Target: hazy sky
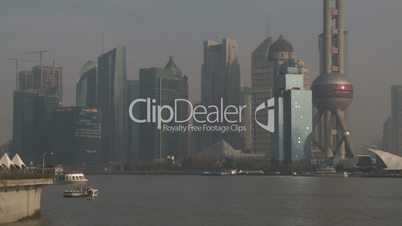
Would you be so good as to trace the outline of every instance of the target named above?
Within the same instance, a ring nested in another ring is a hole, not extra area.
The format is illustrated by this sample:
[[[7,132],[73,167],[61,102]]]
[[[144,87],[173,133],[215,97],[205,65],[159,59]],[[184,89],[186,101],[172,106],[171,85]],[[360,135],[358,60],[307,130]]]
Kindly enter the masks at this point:
[[[226,36],[236,38],[239,43],[241,73],[243,84],[250,85],[250,54],[266,36],[267,20],[271,25],[271,34],[275,39],[282,33],[293,45],[297,55],[306,61],[312,71],[311,82],[318,74],[318,52],[317,35],[322,31],[322,0],[73,0],[69,1],[61,0],[0,0],[0,144],[12,138],[12,93],[15,87],[15,65],[7,58],[18,56],[25,51],[45,49],[50,52],[44,56],[44,64],[51,64],[55,57],[57,65],[63,66],[64,82],[64,105],[73,105],[75,98],[75,82],[81,66],[89,59],[96,60],[101,50],[101,31],[104,30],[104,49],[108,50],[119,44],[127,45],[128,78],[138,78],[138,68],[165,65],[169,55],[174,56],[176,63],[190,77],[190,96],[192,100],[198,100],[200,96],[200,75],[202,60],[202,41],[209,39],[220,39]],[[351,107],[350,117],[353,141],[356,147],[368,144],[382,135],[382,123],[390,112],[390,85],[402,83],[402,0],[346,0],[346,26],[349,31],[349,76],[355,88],[355,97]],[[21,55],[24,58],[39,60],[39,55]],[[30,69],[32,63],[21,63],[20,69]]]

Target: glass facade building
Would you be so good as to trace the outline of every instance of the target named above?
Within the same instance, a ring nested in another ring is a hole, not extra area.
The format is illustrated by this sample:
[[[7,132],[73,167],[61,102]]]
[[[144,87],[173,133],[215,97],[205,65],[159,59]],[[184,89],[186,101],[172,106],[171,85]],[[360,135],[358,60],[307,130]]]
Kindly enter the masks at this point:
[[[240,66],[238,60],[238,45],[237,40],[230,38],[226,38],[219,42],[211,40],[204,41],[203,60],[201,75],[201,104],[205,106],[214,105],[218,106],[222,98],[223,100],[223,106],[233,105],[238,106],[240,103],[241,88],[240,83]],[[203,132],[198,134],[197,149],[197,153],[224,139],[229,145],[230,145],[236,149],[244,149],[244,141],[240,133],[231,131],[225,133],[215,132]],[[231,124],[223,122],[224,123],[210,123],[211,126],[226,126]]]
[[[391,131],[392,137],[391,135],[392,148],[389,149],[390,152],[395,154],[398,155],[402,155],[402,85],[395,85],[391,87]]]
[[[128,125],[128,147],[127,160],[130,161],[135,161],[139,160],[140,156],[139,150],[140,146],[140,139],[139,141],[140,133],[140,124],[136,123],[131,120],[129,120]],[[139,80],[128,80],[127,83],[127,95],[128,106],[136,99],[140,98],[140,85]],[[139,105],[134,105],[133,110],[134,111],[132,111],[134,115],[139,115],[140,109]]]
[[[76,106],[85,107],[95,107],[96,105],[97,83],[97,64],[93,61],[90,60],[83,66],[79,74],[79,77],[77,82],[76,83]]]
[[[54,113],[52,123],[52,131],[51,135],[52,145],[51,145],[55,160],[59,163],[76,165],[100,163],[101,159],[101,153],[102,143],[101,136],[102,132],[101,119],[101,111],[96,108],[70,107],[63,107],[61,108],[57,108]]]
[[[275,97],[275,131],[273,136],[272,149],[272,155],[271,157],[274,164],[290,164],[300,162],[310,158],[311,148],[312,118],[313,113],[312,98],[312,91],[304,89],[304,79],[300,69],[291,58],[281,67],[280,74],[275,85],[278,87],[278,93]]]
[[[126,99],[127,95],[126,90],[127,86],[126,67],[126,51],[124,46],[119,46],[98,57],[98,69],[97,92],[97,105],[102,111],[102,156],[104,162],[114,161],[118,162],[122,162],[126,160],[128,142],[127,141],[127,101]]]
[[[24,160],[29,161],[40,162],[42,158],[42,154],[50,149],[50,144],[48,139],[50,126],[50,121],[52,118],[54,110],[58,107],[58,96],[50,96],[42,95],[37,92],[30,90],[14,91],[13,110],[13,152],[20,154]]]
[[[180,97],[179,92],[180,81],[176,79],[172,70],[164,68],[149,68],[140,70],[140,98],[148,98],[156,100],[155,105],[167,105],[174,107],[174,101]],[[178,156],[181,152],[179,144],[181,133],[174,133],[158,129],[156,123],[142,123],[140,126],[140,158],[143,160],[164,159],[168,156]],[[144,103],[140,105],[140,118],[142,119],[147,118],[147,115],[151,113],[147,111],[147,107]],[[167,125],[176,125],[173,121]],[[166,111],[162,113],[162,117],[167,118],[164,114]]]

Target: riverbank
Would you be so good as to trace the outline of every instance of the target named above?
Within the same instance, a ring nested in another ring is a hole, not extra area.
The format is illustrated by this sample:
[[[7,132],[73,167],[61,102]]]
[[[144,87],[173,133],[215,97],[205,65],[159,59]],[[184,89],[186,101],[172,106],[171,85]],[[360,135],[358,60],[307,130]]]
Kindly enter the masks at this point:
[[[41,195],[43,186],[53,184],[53,178],[42,178],[40,179],[4,179],[0,180],[0,224],[8,223],[13,222],[40,217],[41,213]]]

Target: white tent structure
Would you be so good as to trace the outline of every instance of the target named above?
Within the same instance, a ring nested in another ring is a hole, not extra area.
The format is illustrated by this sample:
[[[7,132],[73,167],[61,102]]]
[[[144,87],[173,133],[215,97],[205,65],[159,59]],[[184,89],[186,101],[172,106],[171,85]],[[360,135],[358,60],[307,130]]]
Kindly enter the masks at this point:
[[[368,151],[372,152],[382,160],[386,166],[385,170],[402,170],[402,157],[397,155],[391,154],[391,153],[379,150],[372,149],[368,149]]]
[[[26,167],[26,166],[18,154],[16,154],[13,158],[12,160],[12,164],[17,167],[19,168],[17,169],[22,169],[22,167]]]
[[[8,169],[10,169],[10,168],[13,164],[13,163],[10,159],[8,155],[5,153],[0,160],[0,165]]]

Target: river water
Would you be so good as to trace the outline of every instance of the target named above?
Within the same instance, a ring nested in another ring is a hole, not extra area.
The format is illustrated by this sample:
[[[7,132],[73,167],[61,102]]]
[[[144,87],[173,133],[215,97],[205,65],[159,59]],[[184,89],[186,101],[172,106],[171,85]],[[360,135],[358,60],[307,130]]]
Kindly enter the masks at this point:
[[[190,226],[195,225],[243,225],[252,226],[259,225],[288,226],[303,225],[343,225],[363,226],[376,225],[402,225],[402,179],[390,178],[322,177],[262,176],[178,176],[156,175],[111,175],[105,176],[97,175],[88,177],[91,185],[100,190],[101,196],[93,200],[74,198],[63,198],[63,191],[69,186],[54,185],[46,187],[42,194],[42,215],[41,219],[12,224],[12,226],[48,226],[81,225],[85,226],[96,225],[102,226],[123,225],[159,225],[163,226],[174,225]]]

